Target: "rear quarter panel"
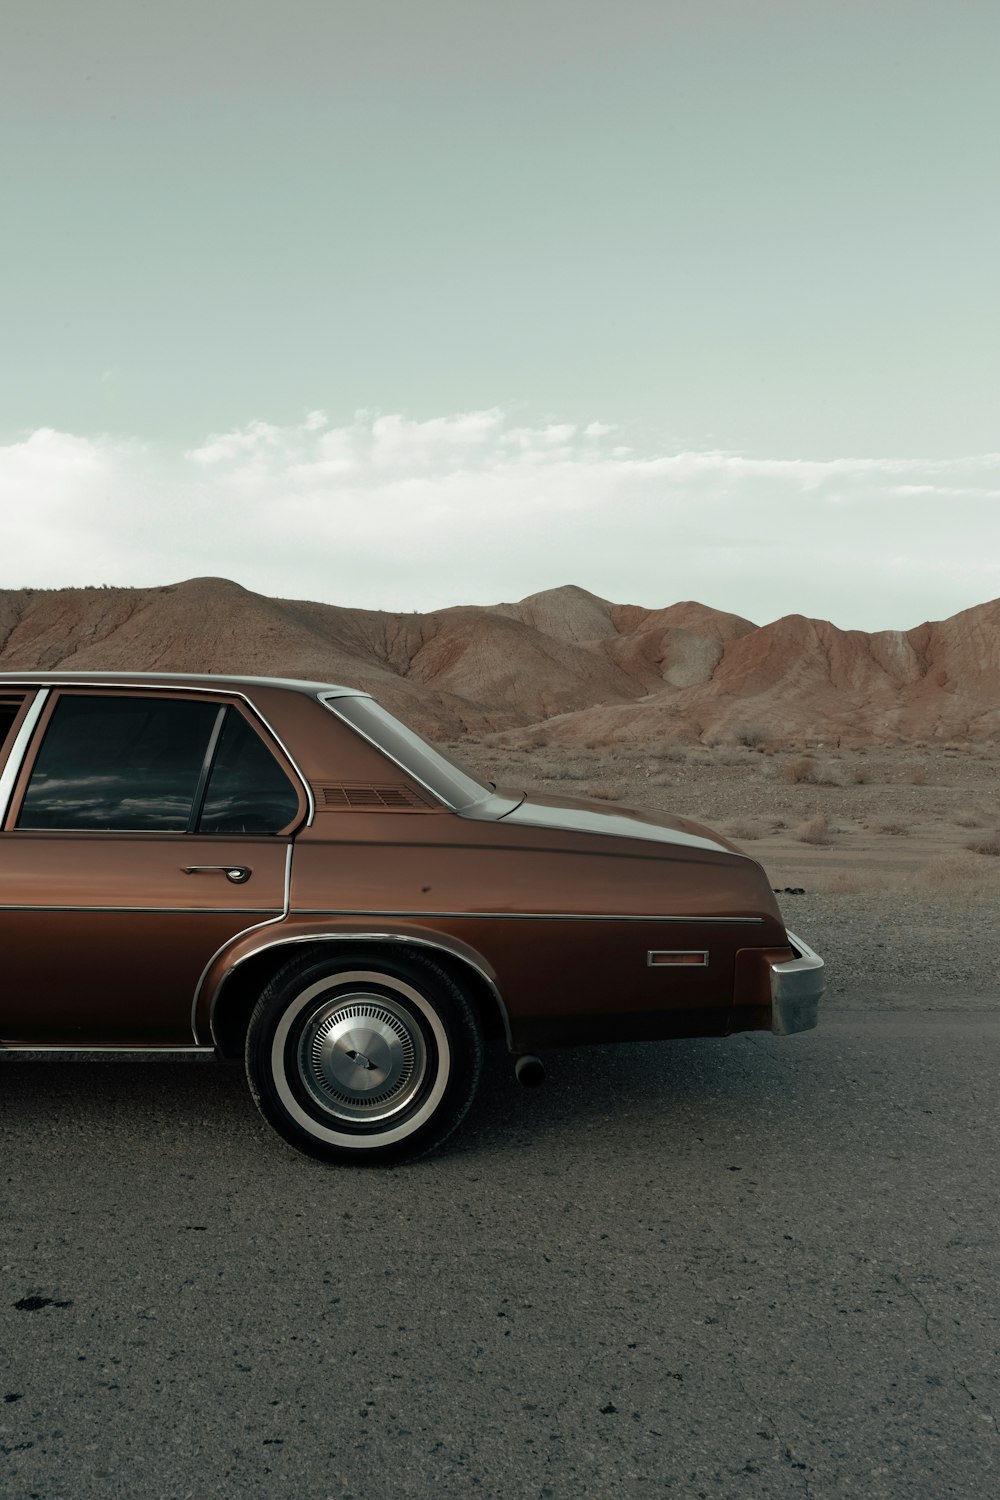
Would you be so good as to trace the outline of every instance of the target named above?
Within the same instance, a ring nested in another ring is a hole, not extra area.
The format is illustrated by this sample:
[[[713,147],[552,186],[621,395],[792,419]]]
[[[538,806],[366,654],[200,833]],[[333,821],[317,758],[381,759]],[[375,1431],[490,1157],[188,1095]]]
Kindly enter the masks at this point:
[[[478,954],[504,998],[515,1045],[547,1040],[730,1029],[739,950],[785,948],[785,933],[770,890],[757,864],[735,854],[654,845],[471,822],[445,812],[439,815],[329,814],[298,837],[293,859],[288,931],[352,930],[410,933],[426,941],[444,937]],[[706,953],[704,966],[649,966],[650,951]]]

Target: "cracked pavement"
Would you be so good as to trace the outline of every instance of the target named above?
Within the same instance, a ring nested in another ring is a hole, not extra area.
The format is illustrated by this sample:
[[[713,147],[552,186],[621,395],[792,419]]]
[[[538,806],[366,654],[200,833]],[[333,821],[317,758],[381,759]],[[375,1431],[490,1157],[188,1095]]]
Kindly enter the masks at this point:
[[[287,1150],[255,1114],[238,1070],[203,1063],[3,1061],[0,1070],[3,1213],[0,1225],[0,1492],[8,1500],[262,1495],[370,1500],[448,1496],[525,1500],[665,1493],[716,1500],[741,1497],[980,1497],[995,1488],[998,1451],[998,1128],[996,1094],[1000,1018],[951,996],[948,1010],[830,1009],[817,1032],[784,1040],[763,1035],[551,1053],[545,1089],[520,1091],[499,1052],[466,1127],[449,1150],[413,1166],[378,1172],[327,1168]]]

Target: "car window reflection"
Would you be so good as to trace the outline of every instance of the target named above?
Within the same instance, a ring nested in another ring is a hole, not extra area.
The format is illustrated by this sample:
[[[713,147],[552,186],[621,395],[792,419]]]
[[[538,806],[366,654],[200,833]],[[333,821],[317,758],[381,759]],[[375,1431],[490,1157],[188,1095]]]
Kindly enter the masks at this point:
[[[16,825],[27,830],[135,831],[270,834],[287,827],[299,809],[299,797],[293,784],[246,718],[233,705],[226,708],[217,742],[212,735],[221,711],[217,703],[165,699],[68,695],[60,699],[44,736]]]
[[[298,796],[292,784],[254,730],[237,710],[229,708],[218,746],[198,827],[203,833],[271,833],[287,826],[298,810]]]
[[[200,780],[209,737],[218,712],[217,705],[184,700],[84,696],[61,697],[47,729],[26,792],[17,826],[24,829],[138,830],[183,831],[187,828]]]

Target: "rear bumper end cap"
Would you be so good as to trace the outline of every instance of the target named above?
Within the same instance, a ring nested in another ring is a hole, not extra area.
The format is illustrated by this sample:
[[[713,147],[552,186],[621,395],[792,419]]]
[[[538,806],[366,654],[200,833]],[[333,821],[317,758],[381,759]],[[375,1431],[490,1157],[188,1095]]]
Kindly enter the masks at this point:
[[[825,961],[797,936],[789,932],[787,936],[789,943],[796,955],[793,959],[771,964],[772,1033],[785,1035],[814,1028],[817,1024],[819,1003],[825,988]]]

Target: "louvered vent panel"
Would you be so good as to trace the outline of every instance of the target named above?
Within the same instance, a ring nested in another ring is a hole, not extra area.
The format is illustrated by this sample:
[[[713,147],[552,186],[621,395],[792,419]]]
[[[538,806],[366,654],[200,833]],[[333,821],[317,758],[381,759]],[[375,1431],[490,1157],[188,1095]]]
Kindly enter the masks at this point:
[[[367,784],[354,783],[326,785],[317,788],[319,806],[332,810],[403,811],[431,811],[429,803],[413,790],[405,786],[379,786]]]

